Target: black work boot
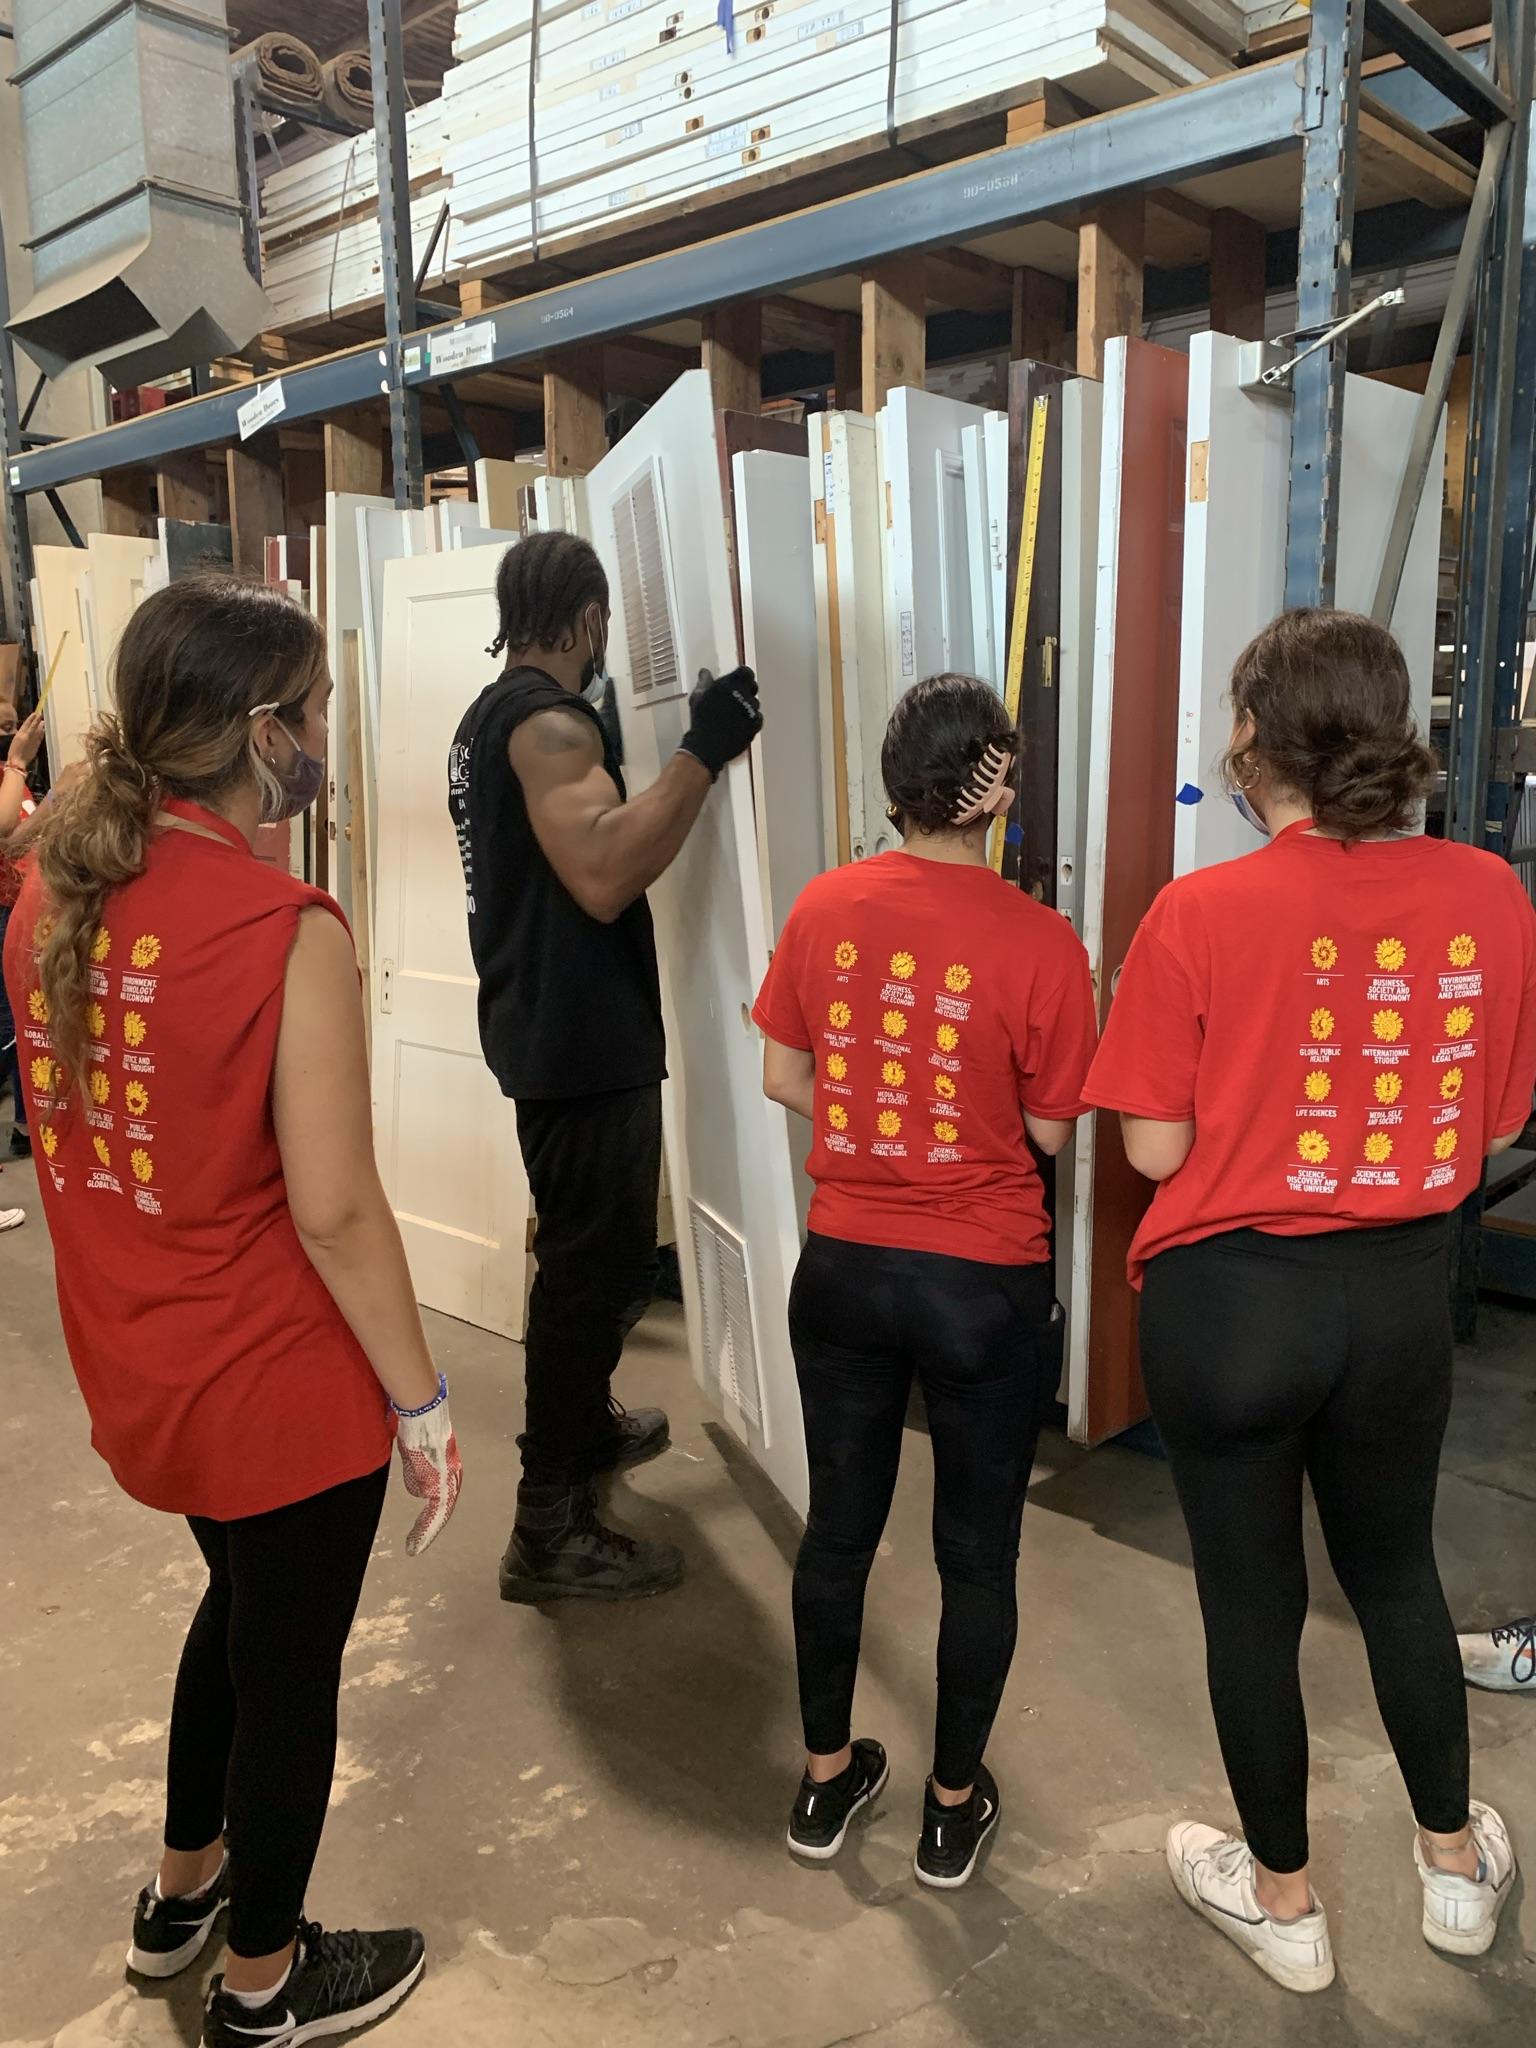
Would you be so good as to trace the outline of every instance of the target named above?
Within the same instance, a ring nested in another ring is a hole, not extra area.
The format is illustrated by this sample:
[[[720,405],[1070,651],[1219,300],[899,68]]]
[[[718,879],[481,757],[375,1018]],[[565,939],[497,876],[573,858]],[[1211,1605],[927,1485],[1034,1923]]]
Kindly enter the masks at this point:
[[[650,1408],[628,1411],[610,1396],[611,1439],[597,1462],[599,1471],[626,1470],[648,1462],[666,1451],[671,1443],[668,1418],[663,1410]]]
[[[646,1598],[676,1586],[683,1575],[683,1554],[674,1544],[659,1540],[632,1538],[605,1526],[598,1517],[595,1485],[537,1486],[524,1482],[519,1486],[516,1524],[500,1568],[500,1589],[503,1600],[532,1604],[572,1597],[611,1601]]]

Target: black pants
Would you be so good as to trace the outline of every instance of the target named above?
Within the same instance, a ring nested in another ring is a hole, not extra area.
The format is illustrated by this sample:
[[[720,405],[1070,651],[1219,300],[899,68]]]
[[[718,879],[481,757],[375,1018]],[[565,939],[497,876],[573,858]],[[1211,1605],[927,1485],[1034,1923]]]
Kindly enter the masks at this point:
[[[918,1252],[864,1246],[812,1234],[797,1269],[788,1309],[804,1418],[810,1471],[810,1511],[794,1574],[793,1605],[804,1738],[812,1754],[833,1754],[849,1741],[866,1583],[892,1501],[913,1374],[923,1389],[934,1461],[933,1547],[942,1588],[934,1778],[959,1791],[974,1780],[1003,1691],[1017,1636],[1016,1576],[1021,1516],[1045,1402],[1051,1396],[1037,1334],[1052,1314],[1052,1290],[1046,1266],[1007,1267]]]
[[[190,1527],[209,1568],[210,1581],[186,1639],[176,1683],[169,1741],[166,1846],[188,1852],[206,1847],[227,1827],[231,1859],[230,1949],[252,1958],[280,1950],[294,1937],[324,1823],[335,1764],[340,1667],[380,1516],[389,1470],[385,1468],[276,1511],[228,1522],[190,1517]]]
[[[518,1131],[536,1215],[535,1255],[537,1272],[531,1296],[526,1339],[526,1428],[520,1440],[525,1478],[533,1484],[579,1484],[594,1476],[611,1435],[610,1384],[636,1304],[644,1297],[655,1252],[661,1154],[661,1093],[656,1085],[606,1094],[517,1104]]]
[[[1447,1227],[1441,1218],[1395,1227],[1290,1239],[1243,1230],[1165,1253],[1148,1266],[1140,1316],[1144,1377],[1187,1521],[1206,1632],[1210,1694],[1223,1756],[1248,1842],[1261,1864],[1284,1874],[1307,1864],[1308,1741],[1297,1659],[1309,1595],[1302,1532],[1303,1476],[1310,1480],[1331,1562],[1364,1634],[1378,1705],[1420,1825],[1437,1832],[1456,1832],[1468,1821],[1469,1729],[1457,1643],[1436,1567],[1432,1528],[1439,1460],[1451,1396],[1453,1347],[1448,1308]]]

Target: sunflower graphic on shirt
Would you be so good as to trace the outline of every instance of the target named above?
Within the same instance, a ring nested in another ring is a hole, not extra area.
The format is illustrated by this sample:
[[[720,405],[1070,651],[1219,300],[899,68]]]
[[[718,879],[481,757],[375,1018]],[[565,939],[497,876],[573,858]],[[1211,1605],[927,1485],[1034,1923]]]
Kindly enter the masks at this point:
[[[1376,1099],[1381,1105],[1389,1106],[1397,1101],[1402,1094],[1403,1082],[1401,1076],[1395,1072],[1389,1071],[1378,1074],[1375,1078],[1373,1086]]]
[[[1321,972],[1330,972],[1336,967],[1338,959],[1338,947],[1331,937],[1324,935],[1314,938],[1310,950],[1313,967]]]
[[[1405,945],[1398,937],[1387,937],[1378,942],[1375,949],[1376,966],[1385,973],[1400,973],[1406,962],[1407,954]]]
[[[1391,1137],[1384,1132],[1375,1132],[1366,1137],[1364,1151],[1366,1160],[1373,1165],[1384,1165],[1392,1157],[1393,1143]]]
[[[915,975],[917,962],[911,952],[906,950],[897,950],[891,957],[889,965],[891,975],[897,980],[908,981]]]
[[[902,1127],[901,1116],[893,1110],[888,1109],[881,1112],[877,1119],[877,1130],[883,1138],[892,1139],[899,1135]]]
[[[130,1167],[136,1180],[141,1184],[148,1184],[153,1178],[153,1163],[151,1155],[143,1147],[133,1149],[130,1155]]]
[[[1443,1100],[1454,1101],[1461,1095],[1465,1079],[1464,1071],[1459,1065],[1448,1069],[1441,1078],[1440,1093]]]
[[[137,1080],[130,1080],[124,1089],[124,1104],[129,1114],[141,1119],[147,1112],[149,1105],[149,1093],[143,1083]]]
[[[828,1022],[834,1029],[845,1030],[851,1022],[851,1010],[848,1004],[840,1000],[834,1000],[828,1008]]]
[[[99,1002],[93,1000],[86,1006],[85,1019],[88,1036],[99,1041],[105,1037],[107,1025],[105,1010]]]
[[[841,1103],[833,1102],[827,1107],[827,1121],[834,1130],[845,1131],[849,1120],[847,1108]]]
[[[850,970],[856,966],[859,956],[857,946],[851,941],[846,939],[837,943],[834,952],[834,961],[837,968],[844,971]]]
[[[1330,1040],[1334,1032],[1335,1020],[1333,1013],[1327,1007],[1319,1007],[1312,1011],[1309,1021],[1310,1034],[1314,1041],[1320,1043]]]
[[[1447,948],[1447,956],[1451,965],[1458,968],[1467,968],[1473,965],[1477,959],[1478,949],[1474,938],[1469,933],[1461,933],[1452,937]]]
[[[940,1050],[946,1053],[953,1053],[959,1045],[959,1033],[953,1025],[942,1022],[936,1029],[936,1042]]]
[[[147,1037],[147,1025],[142,1015],[134,1011],[125,1012],[122,1025],[124,1041],[130,1048],[137,1049],[142,1047]]]
[[[953,1077],[947,1074],[941,1073],[935,1076],[934,1085],[935,1093],[944,1100],[953,1100],[957,1094],[957,1085]]]
[[[961,963],[954,963],[945,970],[944,983],[946,988],[951,994],[962,995],[969,989],[972,979],[971,972],[967,966]]]
[[[98,1134],[93,1137],[93,1149],[98,1160],[103,1168],[110,1170],[111,1164],[111,1157],[110,1148],[105,1138]]]
[[[90,951],[90,958],[92,963],[99,966],[104,965],[110,956],[112,941],[110,930],[102,925],[94,933]]]
[[[839,1083],[846,1078],[848,1067],[847,1061],[843,1054],[834,1051],[827,1056],[825,1071],[828,1078]]]
[[[935,1122],[933,1129],[935,1138],[940,1144],[950,1145],[954,1144],[958,1137],[958,1129],[952,1122],[945,1120]]]
[[[1377,1040],[1386,1043],[1395,1043],[1401,1038],[1404,1028],[1404,1020],[1401,1013],[1394,1009],[1383,1009],[1375,1012],[1372,1018],[1372,1031]]]
[[[105,1107],[110,1100],[111,1088],[111,1079],[107,1072],[99,1067],[94,1067],[89,1076],[88,1087],[91,1098],[97,1107]]]
[[[1434,1156],[1436,1161],[1443,1163],[1451,1159],[1456,1153],[1458,1146],[1458,1133],[1453,1129],[1445,1129],[1437,1135],[1434,1142]]]
[[[55,1155],[58,1147],[59,1139],[56,1129],[50,1124],[45,1124],[40,1128],[39,1137],[46,1157],[51,1160]]]
[[[130,957],[133,967],[140,970],[147,970],[155,965],[161,956],[162,948],[160,939],[155,934],[143,934],[135,940],[131,949]]]
[[[907,1076],[904,1064],[897,1059],[889,1059],[884,1062],[882,1069],[882,1080],[885,1086],[895,1089],[899,1089],[905,1086]]]
[[[29,1070],[32,1087],[37,1094],[42,1095],[49,1093],[52,1087],[55,1069],[53,1061],[48,1056],[38,1056],[31,1061]]]
[[[1332,1079],[1326,1069],[1314,1068],[1307,1073],[1304,1085],[1304,1091],[1309,1102],[1318,1103],[1326,1101],[1331,1093]]]
[[[1455,1006],[1447,1012],[1444,1022],[1445,1033],[1448,1040],[1464,1040],[1472,1030],[1475,1020],[1474,1011],[1468,1006],[1463,1004]]]
[[[1312,1165],[1320,1165],[1328,1159],[1331,1149],[1329,1140],[1324,1133],[1315,1129],[1301,1131],[1297,1140],[1297,1151],[1302,1160]]]
[[[27,1000],[28,1013],[32,1021],[40,1025],[46,1025],[49,1019],[49,1009],[46,997],[41,988],[30,989]]]
[[[895,1009],[890,1009],[883,1013],[882,1027],[886,1036],[891,1039],[900,1039],[905,1036],[907,1029],[907,1020],[904,1013]]]

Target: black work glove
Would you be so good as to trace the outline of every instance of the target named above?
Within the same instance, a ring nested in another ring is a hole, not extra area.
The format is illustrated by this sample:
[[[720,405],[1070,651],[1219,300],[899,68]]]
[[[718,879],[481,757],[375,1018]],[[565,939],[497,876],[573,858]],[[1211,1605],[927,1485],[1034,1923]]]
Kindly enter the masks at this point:
[[[690,697],[691,724],[679,748],[691,754],[716,778],[727,764],[746,751],[763,726],[756,676],[749,667],[743,666],[715,679],[705,669]]]

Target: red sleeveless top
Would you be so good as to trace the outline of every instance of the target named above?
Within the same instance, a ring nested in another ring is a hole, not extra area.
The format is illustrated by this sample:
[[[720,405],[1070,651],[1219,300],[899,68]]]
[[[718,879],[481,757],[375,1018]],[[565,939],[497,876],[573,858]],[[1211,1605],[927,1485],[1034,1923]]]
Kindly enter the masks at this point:
[[[255,858],[243,837],[225,821],[193,805],[167,799],[161,807],[219,836],[162,828],[152,839],[145,873],[109,896],[95,941],[87,1024],[92,1049],[84,1104],[55,1060],[34,962],[34,936],[44,905],[37,874],[30,867],[6,937],[4,971],[17,1021],[20,1061],[67,1346],[91,1420],[93,1443],[127,1493],[153,1508],[225,1521],[266,1512],[374,1471],[388,1459],[394,1430],[382,1387],[299,1241],[289,1209],[271,1110],[271,1085],[288,958],[302,910],[319,906],[341,916],[333,900]]]

